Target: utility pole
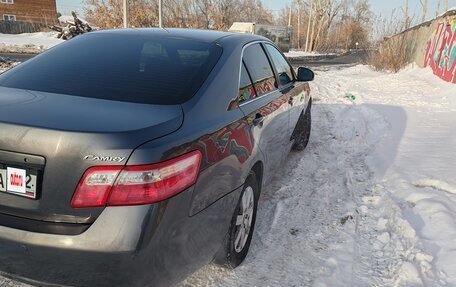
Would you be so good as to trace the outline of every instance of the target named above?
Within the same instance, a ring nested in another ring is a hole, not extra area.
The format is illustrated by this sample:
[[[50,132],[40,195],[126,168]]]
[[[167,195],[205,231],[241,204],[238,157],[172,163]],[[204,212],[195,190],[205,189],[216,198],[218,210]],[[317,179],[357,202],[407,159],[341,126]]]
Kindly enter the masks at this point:
[[[445,12],[448,11],[449,7],[448,9],[448,0],[444,0],[444,10]]]
[[[162,0],[159,0],[159,28],[163,28],[162,15]]]
[[[290,5],[289,11],[289,15],[288,26],[291,26],[291,19],[292,15],[291,17],[292,11],[292,2]]]
[[[128,13],[127,8],[128,10],[127,4],[127,0],[123,0],[123,20],[124,28],[128,28]]]
[[[311,23],[312,17],[313,8],[312,5],[313,0],[310,0],[310,5],[309,18],[307,30],[306,41],[305,50],[307,53],[308,49],[309,37]]]

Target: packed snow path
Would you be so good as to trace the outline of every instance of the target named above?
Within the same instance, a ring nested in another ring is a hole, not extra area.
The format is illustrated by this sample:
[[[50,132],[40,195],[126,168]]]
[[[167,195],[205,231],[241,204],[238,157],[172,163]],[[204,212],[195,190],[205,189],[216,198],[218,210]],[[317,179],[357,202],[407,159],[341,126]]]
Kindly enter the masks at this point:
[[[309,147],[303,152],[292,152],[270,186],[265,186],[260,201],[257,224],[250,252],[245,262],[235,270],[228,270],[212,265],[208,265],[186,280],[181,286],[374,286],[456,286],[456,112],[456,86],[444,82],[432,75],[431,71],[411,68],[396,75],[374,72],[364,65],[340,69],[319,70],[312,85],[314,101],[313,112],[313,128]],[[0,286],[16,286],[13,281],[0,281]]]

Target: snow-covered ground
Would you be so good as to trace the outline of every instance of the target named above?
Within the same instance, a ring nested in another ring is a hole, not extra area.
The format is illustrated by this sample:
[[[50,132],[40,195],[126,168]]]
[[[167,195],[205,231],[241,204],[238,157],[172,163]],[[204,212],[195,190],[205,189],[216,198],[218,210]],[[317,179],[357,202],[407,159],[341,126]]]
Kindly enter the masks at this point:
[[[43,51],[54,46],[63,42],[63,40],[57,39],[55,32],[40,32],[36,33],[12,34],[0,34],[0,52],[7,53],[38,53]]]
[[[310,57],[318,57],[335,55],[337,54],[331,53],[325,53],[311,52],[299,51],[295,50],[291,50],[291,51],[284,53],[287,58],[291,58]]]
[[[374,72],[364,65],[337,70],[317,71],[316,79],[312,86],[315,103],[313,111],[313,131],[309,146],[303,153],[292,153],[272,184],[266,187],[262,195],[255,233],[250,253],[244,264],[232,271],[210,265],[188,279],[181,286],[442,286],[456,286],[456,176],[456,86],[442,81],[433,75],[431,70],[411,68],[398,74],[389,74]],[[355,100],[347,99],[347,94],[355,95]]]
[[[316,79],[312,84],[314,101],[313,114],[313,131],[308,148],[303,152],[292,152],[270,186],[265,187],[262,194],[255,232],[250,252],[245,262],[235,270],[228,270],[212,265],[206,266],[181,284],[181,286],[312,286],[316,287],[377,286],[456,286],[456,172],[456,85],[447,83],[434,76],[431,70],[410,68],[397,74],[374,72],[365,65],[339,69],[333,68],[316,71]],[[0,286],[15,286],[12,281],[0,281]]]

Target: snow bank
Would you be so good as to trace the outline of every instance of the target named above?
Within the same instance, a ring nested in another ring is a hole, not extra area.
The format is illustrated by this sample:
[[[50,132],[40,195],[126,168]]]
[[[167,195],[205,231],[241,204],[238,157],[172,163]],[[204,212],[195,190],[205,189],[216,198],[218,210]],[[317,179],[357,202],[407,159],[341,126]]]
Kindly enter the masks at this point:
[[[38,53],[59,44],[64,41],[56,38],[56,33],[52,32],[39,32],[37,33],[11,34],[0,34],[0,52],[7,53]]]

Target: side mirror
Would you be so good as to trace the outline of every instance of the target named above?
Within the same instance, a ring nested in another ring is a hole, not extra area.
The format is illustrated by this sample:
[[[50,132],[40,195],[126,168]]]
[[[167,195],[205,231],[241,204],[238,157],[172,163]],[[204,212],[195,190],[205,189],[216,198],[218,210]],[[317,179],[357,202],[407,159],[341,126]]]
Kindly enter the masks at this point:
[[[298,70],[297,77],[297,81],[302,81],[306,82],[309,81],[313,81],[314,77],[314,72],[311,70],[307,68],[303,67],[299,67]]]

